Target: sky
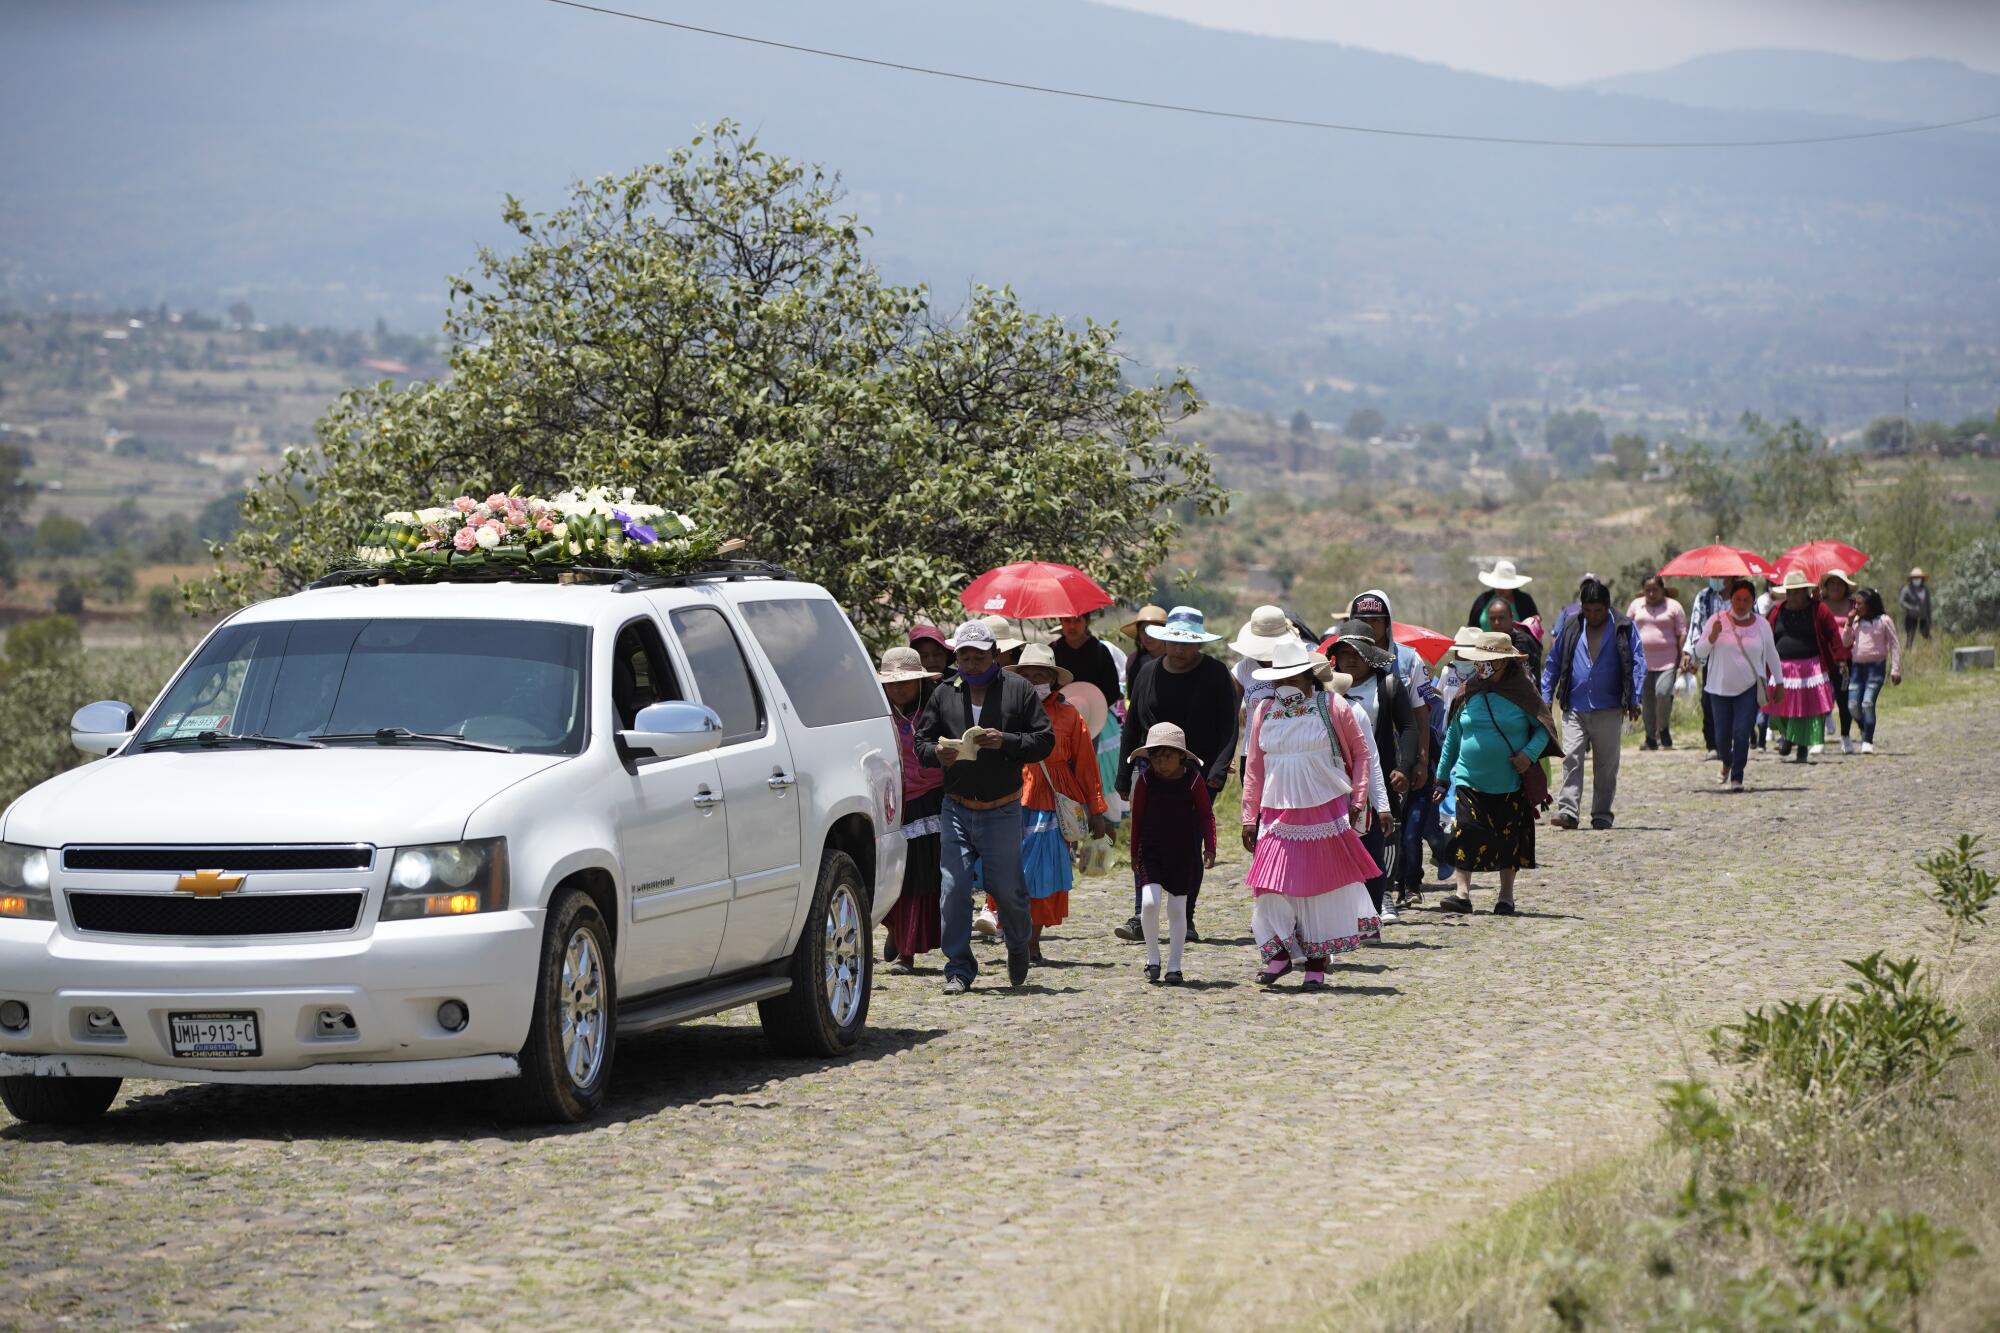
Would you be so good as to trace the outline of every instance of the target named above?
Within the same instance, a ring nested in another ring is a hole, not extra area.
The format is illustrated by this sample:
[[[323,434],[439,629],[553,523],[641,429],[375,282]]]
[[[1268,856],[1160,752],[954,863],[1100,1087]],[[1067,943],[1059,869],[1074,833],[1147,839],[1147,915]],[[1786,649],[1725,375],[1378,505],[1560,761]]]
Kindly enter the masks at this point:
[[[1418,58],[1484,74],[1561,84],[1663,68],[1703,53],[1755,47],[1819,50],[1879,59],[1939,56],[2000,73],[2000,0],[1106,0],[1122,7],[1244,32],[1326,40]]]

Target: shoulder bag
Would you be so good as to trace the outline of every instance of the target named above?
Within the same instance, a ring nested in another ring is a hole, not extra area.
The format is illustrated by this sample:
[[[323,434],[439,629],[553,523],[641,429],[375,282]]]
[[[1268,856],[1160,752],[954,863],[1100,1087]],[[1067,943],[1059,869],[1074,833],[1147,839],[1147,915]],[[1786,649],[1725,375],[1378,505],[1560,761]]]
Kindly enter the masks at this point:
[[[1065,795],[1056,787],[1046,761],[1038,761],[1038,765],[1045,780],[1049,785],[1059,830],[1065,842],[1072,847],[1079,845],[1089,837],[1088,817],[1083,803]]]
[[[1768,709],[1770,703],[1769,690],[1763,670],[1758,666],[1752,665],[1755,676],[1756,705],[1760,711]],[[1746,665],[1750,664],[1749,655],[1742,642],[1741,633],[1727,612],[1722,612],[1725,624],[1730,630],[1739,652],[1744,658]]]
[[[1521,793],[1528,804],[1532,815],[1538,816],[1539,812],[1550,804],[1552,799],[1546,773],[1539,762],[1531,760],[1527,770],[1519,774]],[[1490,696],[1482,698],[1491,724],[1496,733],[1512,747],[1512,743],[1499,726],[1493,713]],[[1531,719],[1530,740],[1533,727],[1540,724]],[[1521,750],[1514,748],[1512,754],[1522,754]]]

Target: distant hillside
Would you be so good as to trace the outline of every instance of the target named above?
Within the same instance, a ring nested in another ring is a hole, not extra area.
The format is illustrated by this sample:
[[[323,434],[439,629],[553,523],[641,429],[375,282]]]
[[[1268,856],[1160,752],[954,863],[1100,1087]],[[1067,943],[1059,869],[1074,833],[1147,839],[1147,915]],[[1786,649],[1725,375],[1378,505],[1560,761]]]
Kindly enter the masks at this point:
[[[1733,110],[1798,112],[1866,118],[1896,124],[1942,123],[2000,112],[2000,77],[1945,59],[1871,61],[1837,54],[1784,50],[1746,50],[1699,57],[1667,69],[1601,80],[1589,85],[1601,91],[1667,100],[1694,106]],[[1988,121],[1979,130],[2000,135],[2000,121]]]
[[[523,0],[258,0],[13,0],[0,44],[0,300],[253,305],[258,318],[435,328],[447,274],[468,269],[477,243],[503,244],[502,193],[553,208],[567,181],[662,158],[698,125],[731,116],[760,131],[769,146],[841,169],[881,262],[897,277],[931,280],[947,307],[968,281],[1010,282],[1036,306],[1121,320],[1143,356],[1195,362],[1212,394],[1254,407],[1340,418],[1358,397],[1417,419],[1465,419],[1496,396],[1545,397],[1567,385],[1637,386],[1627,401],[1812,410],[1865,420],[1887,387],[1848,392],[1846,366],[1900,380],[1909,349],[1956,341],[1968,362],[1947,390],[1976,406],[2000,395],[1990,349],[2000,338],[2000,139],[1964,133],[1790,150],[1613,152],[1429,142],[1243,124],[950,83],[681,33]],[[1075,0],[632,1],[632,6],[698,24],[1050,85],[1316,119],[1484,134],[1676,141],[1806,135],[1867,123],[1849,116],[1724,110],[1494,79],[1338,45],[1229,34]]]

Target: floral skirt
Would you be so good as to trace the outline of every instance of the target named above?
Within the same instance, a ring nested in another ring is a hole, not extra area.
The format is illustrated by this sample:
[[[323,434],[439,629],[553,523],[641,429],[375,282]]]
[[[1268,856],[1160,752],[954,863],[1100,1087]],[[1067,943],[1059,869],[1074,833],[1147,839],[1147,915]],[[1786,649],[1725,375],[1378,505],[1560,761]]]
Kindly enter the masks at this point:
[[[1273,893],[1255,897],[1251,930],[1262,960],[1267,964],[1287,954],[1296,962],[1321,959],[1358,949],[1365,941],[1380,937],[1380,919],[1364,886],[1353,882],[1336,890],[1307,897],[1294,897]]]
[[[1349,798],[1343,797],[1311,809],[1263,810],[1251,867],[1246,880],[1254,894],[1305,897],[1321,895],[1380,876],[1382,871],[1348,821]]]
[[[1824,716],[1833,710],[1834,703],[1829,681],[1819,658],[1782,661],[1779,687],[1773,690],[1766,712],[1775,718],[1810,718]]]
[[[905,813],[904,828],[906,859],[901,894],[883,920],[889,946],[897,957],[912,958],[938,948],[941,942],[940,886],[941,842],[938,824],[943,792],[936,790],[911,802]]]
[[[1462,785],[1455,787],[1456,801],[1452,831],[1446,846],[1446,858],[1453,866],[1470,871],[1486,872],[1535,868],[1535,819],[1523,792],[1487,793]]]

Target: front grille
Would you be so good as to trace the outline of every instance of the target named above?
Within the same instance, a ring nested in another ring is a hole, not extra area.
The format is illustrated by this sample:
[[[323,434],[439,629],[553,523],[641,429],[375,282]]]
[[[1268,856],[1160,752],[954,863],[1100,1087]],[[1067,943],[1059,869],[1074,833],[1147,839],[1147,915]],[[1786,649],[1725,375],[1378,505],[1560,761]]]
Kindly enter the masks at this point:
[[[76,928],[82,932],[129,935],[222,937],[329,933],[353,930],[358,920],[366,893],[271,894],[203,899],[174,895],[69,891],[66,896]]]
[[[65,847],[62,860],[65,869],[73,871],[132,871],[195,872],[206,870],[237,872],[367,870],[373,865],[373,848],[365,845],[343,846],[173,846],[151,847],[104,846]]]

